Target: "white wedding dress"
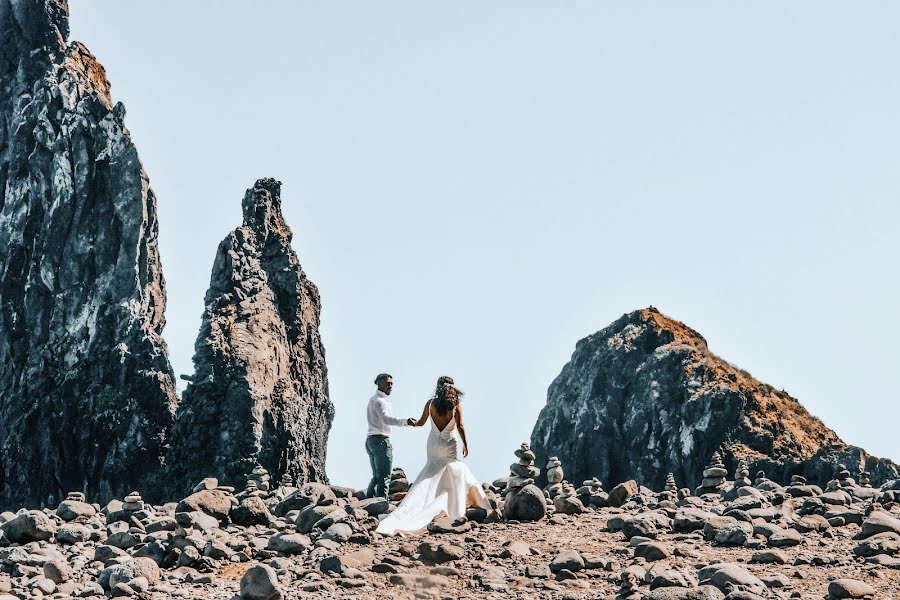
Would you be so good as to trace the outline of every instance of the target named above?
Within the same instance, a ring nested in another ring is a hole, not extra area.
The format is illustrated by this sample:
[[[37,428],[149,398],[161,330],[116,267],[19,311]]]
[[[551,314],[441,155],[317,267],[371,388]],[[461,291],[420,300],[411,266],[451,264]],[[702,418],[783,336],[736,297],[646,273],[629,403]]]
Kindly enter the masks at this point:
[[[380,523],[376,531],[388,535],[400,532],[418,531],[428,525],[432,519],[443,511],[453,519],[464,516],[468,504],[490,509],[481,486],[467,466],[457,459],[456,422],[455,414],[443,430],[439,430],[430,415],[431,429],[427,442],[427,462],[399,506]]]

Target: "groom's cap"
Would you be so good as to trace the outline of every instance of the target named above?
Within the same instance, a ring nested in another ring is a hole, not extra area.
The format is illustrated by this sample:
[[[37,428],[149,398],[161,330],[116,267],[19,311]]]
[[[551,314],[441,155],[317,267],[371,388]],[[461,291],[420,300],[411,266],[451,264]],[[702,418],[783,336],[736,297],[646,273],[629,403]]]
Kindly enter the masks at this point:
[[[376,385],[388,379],[392,379],[391,375],[387,373],[381,373],[376,376],[374,383],[376,384]]]

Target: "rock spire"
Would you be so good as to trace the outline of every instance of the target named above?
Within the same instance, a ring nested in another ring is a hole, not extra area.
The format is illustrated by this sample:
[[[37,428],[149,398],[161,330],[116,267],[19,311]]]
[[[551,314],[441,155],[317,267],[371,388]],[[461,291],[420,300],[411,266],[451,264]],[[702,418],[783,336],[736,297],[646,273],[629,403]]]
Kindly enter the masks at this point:
[[[158,250],[156,200],[124,122],[125,107],[112,101],[104,69],[80,42],[68,43],[68,6],[64,0],[0,0],[0,195],[0,376],[0,506],[58,502],[74,489],[100,501],[123,495],[145,482],[145,475],[155,471],[178,398],[162,335],[166,297]]]
[[[292,233],[281,213],[280,182],[269,178],[258,180],[243,198],[243,225],[229,233],[220,245],[215,258],[194,357],[195,371],[179,405],[167,463],[171,482],[181,491],[209,474],[234,486],[259,463],[278,481],[286,472],[299,484],[311,481],[326,481],[325,452],[334,410],[329,397],[324,352],[319,333],[320,303],[317,287],[307,278],[291,245]]]

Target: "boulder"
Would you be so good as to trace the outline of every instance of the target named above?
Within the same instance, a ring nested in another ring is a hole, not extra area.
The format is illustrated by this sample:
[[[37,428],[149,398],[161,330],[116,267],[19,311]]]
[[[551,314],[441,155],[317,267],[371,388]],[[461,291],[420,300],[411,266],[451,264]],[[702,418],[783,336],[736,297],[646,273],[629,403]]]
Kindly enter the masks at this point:
[[[245,572],[240,582],[240,597],[245,600],[280,600],[285,597],[275,571],[271,566],[258,564],[252,567]]]
[[[421,560],[427,564],[440,564],[461,559],[466,556],[466,552],[464,548],[453,544],[424,541],[418,546],[418,550]]]
[[[0,530],[11,543],[24,543],[49,540],[55,535],[57,528],[55,523],[41,511],[28,511],[1,525]]]
[[[65,521],[71,521],[80,517],[88,518],[94,516],[97,511],[93,506],[84,502],[69,500],[61,502],[57,509],[56,514]]]
[[[259,497],[255,496],[251,496],[243,499],[238,507],[233,508],[230,516],[233,523],[244,526],[261,525],[268,525],[272,522],[273,518],[265,502]]]
[[[702,582],[707,580],[720,589],[725,590],[728,585],[738,585],[743,586],[753,593],[765,593],[766,587],[764,583],[744,567],[735,563],[720,563],[701,568],[698,574],[699,578]]]
[[[584,569],[585,563],[583,558],[577,550],[565,550],[556,555],[549,563],[550,570],[554,573],[558,573],[565,569],[571,571],[578,571]]]
[[[638,493],[638,486],[635,480],[629,480],[617,485],[608,493],[607,504],[612,507],[621,507],[630,496]]]
[[[232,509],[232,497],[230,493],[216,489],[202,489],[179,502],[175,510],[175,513],[199,511],[214,517],[220,521],[227,519]]]
[[[828,592],[831,597],[837,599],[851,599],[872,597],[876,594],[876,590],[870,585],[857,579],[837,579],[830,582],[828,586]]]
[[[519,490],[507,496],[504,506],[504,516],[507,520],[528,521],[536,521],[541,519],[546,516],[547,508],[543,492],[534,484],[525,486]]]
[[[312,547],[312,542],[308,536],[300,533],[288,533],[282,532],[271,537],[268,542],[267,549],[289,555],[300,554]]]
[[[874,510],[863,523],[860,531],[857,535],[857,539],[864,539],[876,534],[884,532],[893,532],[900,535],[900,519],[895,518],[885,511],[881,510]]]
[[[337,498],[331,486],[314,482],[310,482],[289,495],[276,505],[273,511],[276,516],[284,516],[289,512],[293,510],[301,510],[308,506],[313,505],[330,504]],[[382,502],[387,502],[383,499],[377,499]]]

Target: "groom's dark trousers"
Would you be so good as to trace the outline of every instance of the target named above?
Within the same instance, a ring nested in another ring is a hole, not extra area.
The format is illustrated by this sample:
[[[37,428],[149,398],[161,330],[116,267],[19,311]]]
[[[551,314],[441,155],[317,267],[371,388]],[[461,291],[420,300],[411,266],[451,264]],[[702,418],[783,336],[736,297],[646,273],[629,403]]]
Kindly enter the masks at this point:
[[[387,435],[369,435],[367,439],[365,445],[368,454],[373,475],[367,490],[367,497],[387,497],[389,491],[392,466],[392,445]]]

